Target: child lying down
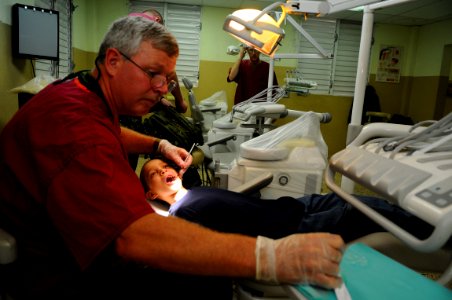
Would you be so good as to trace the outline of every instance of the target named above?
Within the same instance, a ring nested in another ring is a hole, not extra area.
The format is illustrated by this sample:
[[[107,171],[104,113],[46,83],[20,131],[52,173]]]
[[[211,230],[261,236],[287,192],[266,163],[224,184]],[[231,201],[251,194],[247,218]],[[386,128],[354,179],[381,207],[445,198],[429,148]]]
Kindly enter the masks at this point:
[[[221,232],[238,233],[254,236],[261,235],[276,239],[295,233],[326,232],[339,234],[347,242],[371,233],[387,231],[334,193],[307,195],[299,198],[287,197],[281,197],[277,199],[260,199],[231,191],[212,187],[195,187],[189,190],[182,187],[182,181],[177,171],[166,162],[160,159],[150,159],[143,166],[140,174],[140,178],[146,193],[146,198],[150,201],[163,201],[169,205],[169,215],[176,216],[202,225]],[[386,217],[420,238],[426,238],[433,229],[431,225],[405,211],[399,207],[378,198],[369,196],[357,196],[357,198]]]

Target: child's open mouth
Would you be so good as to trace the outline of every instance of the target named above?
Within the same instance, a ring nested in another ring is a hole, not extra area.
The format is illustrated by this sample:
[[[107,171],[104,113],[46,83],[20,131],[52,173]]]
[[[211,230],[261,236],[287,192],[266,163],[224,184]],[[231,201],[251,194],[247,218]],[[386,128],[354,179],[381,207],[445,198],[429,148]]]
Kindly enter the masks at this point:
[[[166,183],[171,184],[173,182],[177,179],[177,177],[173,175],[168,175],[165,179]]]

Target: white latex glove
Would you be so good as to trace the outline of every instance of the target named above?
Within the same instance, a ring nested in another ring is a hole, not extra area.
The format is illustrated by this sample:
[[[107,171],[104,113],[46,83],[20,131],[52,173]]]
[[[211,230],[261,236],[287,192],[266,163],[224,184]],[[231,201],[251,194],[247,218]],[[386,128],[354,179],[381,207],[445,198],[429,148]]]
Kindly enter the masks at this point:
[[[184,149],[176,146],[172,144],[168,141],[163,138],[159,143],[157,150],[157,154],[160,154],[165,157],[173,161],[181,168],[180,174],[181,176],[192,163],[192,156]]]
[[[160,102],[164,105],[168,107],[169,106],[173,106],[172,103],[165,98],[161,98]]]
[[[313,233],[309,234],[296,234],[276,240],[258,236],[256,244],[256,279],[266,281],[277,283],[283,282],[288,283],[306,283],[318,285],[327,288],[333,288],[337,287],[341,284],[341,280],[338,276],[339,272],[339,264],[342,258],[344,243],[340,236],[326,233]]]

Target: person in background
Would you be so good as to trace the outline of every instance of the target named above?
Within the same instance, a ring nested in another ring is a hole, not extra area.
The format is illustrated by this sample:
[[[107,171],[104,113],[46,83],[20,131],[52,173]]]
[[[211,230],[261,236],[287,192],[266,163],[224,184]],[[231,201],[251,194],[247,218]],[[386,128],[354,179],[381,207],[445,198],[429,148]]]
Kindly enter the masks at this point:
[[[380,100],[375,88],[372,85],[368,84],[366,86],[364,98],[363,103],[362,113],[361,120],[361,125],[365,125],[368,121],[368,117],[366,115],[367,112],[381,112]],[[349,110],[348,121],[346,122],[350,123],[351,122],[351,118],[353,106],[353,102],[352,105]]]
[[[340,236],[326,233],[294,234],[277,240],[262,236],[254,237],[231,233],[221,233],[177,217],[164,217],[156,214],[144,197],[144,191],[139,179],[129,165],[126,153],[151,153],[165,156],[183,170],[191,164],[192,158],[186,150],[176,147],[167,141],[140,134],[119,125],[118,115],[144,116],[168,91],[169,78],[174,72],[179,50],[176,39],[164,26],[141,17],[129,16],[114,21],[103,39],[92,71],[79,72],[49,85],[17,112],[4,128],[0,136],[0,227],[16,237],[19,252],[17,262],[10,268],[3,286],[8,288],[13,299],[183,299],[232,299],[232,278],[249,278],[276,283],[310,283],[328,288],[340,286],[339,267],[345,243]]]
[[[242,46],[239,53],[239,57],[232,67],[229,70],[227,82],[236,82],[237,84],[234,100],[234,104],[237,104],[252,97],[266,89],[268,87],[269,69],[269,65],[267,62],[260,60],[260,52],[252,48],[246,46]],[[276,74],[274,72],[273,77],[273,81],[274,85],[278,85]],[[249,59],[244,59],[246,53],[248,53]]]
[[[168,213],[222,232],[239,233],[254,236],[262,235],[273,238],[280,238],[295,233],[320,232],[327,232],[341,235],[346,243],[372,233],[387,231],[351,205],[333,193],[307,195],[296,199],[288,196],[275,199],[260,199],[227,190],[210,187],[196,187],[188,190],[183,187],[181,177],[171,163],[162,158],[154,158],[145,162],[140,172],[140,180],[146,193],[146,197],[150,202],[163,201],[169,205]],[[432,226],[398,207],[376,197],[364,196],[357,196],[362,202],[389,219],[423,239],[432,233]]]

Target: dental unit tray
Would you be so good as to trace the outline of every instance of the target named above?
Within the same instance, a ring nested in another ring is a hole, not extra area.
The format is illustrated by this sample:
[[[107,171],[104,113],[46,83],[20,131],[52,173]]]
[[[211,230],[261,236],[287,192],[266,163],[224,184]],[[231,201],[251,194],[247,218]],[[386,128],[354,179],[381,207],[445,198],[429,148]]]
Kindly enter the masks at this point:
[[[333,191],[360,210],[365,214],[411,247],[422,252],[431,252],[443,247],[452,235],[452,112],[450,114],[432,125],[424,128],[393,124],[381,123],[373,123],[364,127],[363,131],[368,135],[373,130],[380,133],[385,131],[391,133],[390,125],[396,128],[392,133],[399,133],[393,138],[382,138],[369,141],[363,145],[351,145],[331,157],[325,175],[326,184]],[[388,201],[397,205],[427,222],[435,227],[431,235],[425,240],[418,239],[364,204],[335,184],[333,176],[337,172],[384,197]],[[405,128],[404,134],[400,135],[401,128]]]
[[[301,79],[302,78],[285,78],[285,82],[286,82],[288,88],[304,88],[304,89],[308,88],[310,89],[315,88],[317,87],[317,83],[313,81]]]
[[[286,88],[292,89],[293,88],[313,89],[317,87],[317,82],[310,80],[303,79],[300,72],[296,70],[288,70],[290,71],[286,71],[286,76],[284,80],[286,84]]]
[[[284,79],[285,85],[284,87],[287,92],[295,92],[300,94],[306,94],[312,89],[316,89],[317,87],[317,82],[310,80],[303,79],[300,72],[296,70],[288,70],[290,71],[286,71],[286,76]]]
[[[235,107],[234,108],[232,113],[234,118],[244,121],[248,121],[252,116],[273,118],[276,119],[280,118],[286,114],[287,114],[287,110],[285,105],[268,102],[264,102],[258,103],[252,102],[254,103],[247,103],[243,105]]]

